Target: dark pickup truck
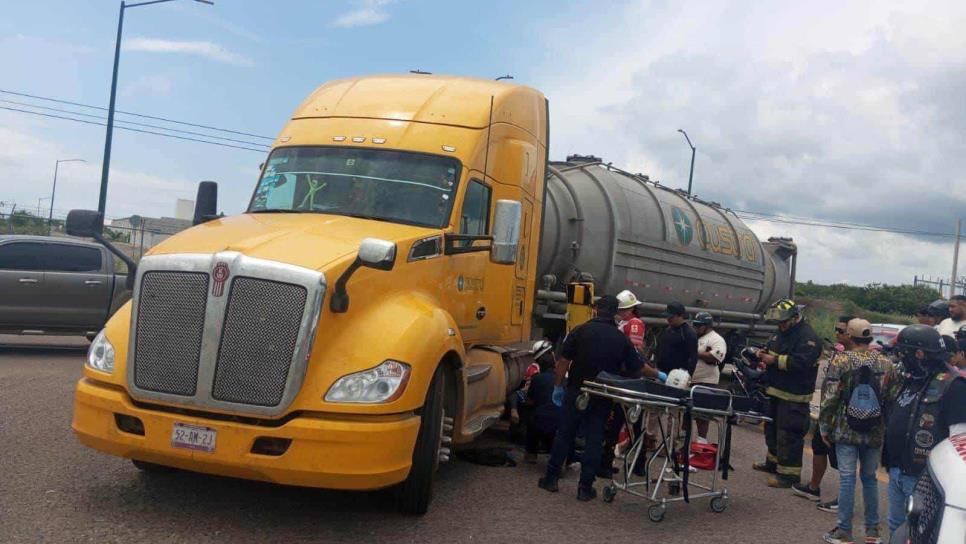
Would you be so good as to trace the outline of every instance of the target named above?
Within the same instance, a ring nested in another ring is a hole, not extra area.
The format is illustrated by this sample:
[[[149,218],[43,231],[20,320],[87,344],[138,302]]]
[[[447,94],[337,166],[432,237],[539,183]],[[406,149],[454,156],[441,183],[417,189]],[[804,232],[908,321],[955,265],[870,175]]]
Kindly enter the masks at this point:
[[[80,334],[92,338],[103,326],[106,320],[132,295],[126,286],[126,274],[116,274],[114,257],[101,245],[72,239],[36,236],[0,235],[0,334]]]

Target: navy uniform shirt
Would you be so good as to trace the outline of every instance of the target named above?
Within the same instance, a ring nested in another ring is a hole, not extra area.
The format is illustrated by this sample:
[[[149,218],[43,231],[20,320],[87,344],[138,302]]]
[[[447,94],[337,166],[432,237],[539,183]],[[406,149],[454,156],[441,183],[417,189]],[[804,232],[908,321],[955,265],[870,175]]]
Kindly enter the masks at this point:
[[[643,360],[631,342],[618,328],[614,318],[596,317],[572,330],[563,343],[560,354],[563,357],[572,361],[568,376],[568,388],[580,388],[585,380],[590,380],[603,371],[630,377],[636,377],[643,365]]]

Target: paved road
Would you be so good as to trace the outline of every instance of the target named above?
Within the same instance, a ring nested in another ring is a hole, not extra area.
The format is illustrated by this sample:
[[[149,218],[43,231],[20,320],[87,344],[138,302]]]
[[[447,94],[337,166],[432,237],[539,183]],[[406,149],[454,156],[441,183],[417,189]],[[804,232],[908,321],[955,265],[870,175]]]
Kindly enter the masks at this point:
[[[761,449],[761,435],[754,429],[738,428],[733,464],[738,468],[728,483],[733,500],[724,514],[711,513],[706,499],[671,506],[662,524],[648,522],[644,503],[620,494],[613,504],[576,502],[574,477],[563,481],[562,492],[552,496],[534,486],[543,465],[491,468],[456,460],[442,467],[435,501],[429,514],[417,519],[394,514],[391,499],[386,492],[348,493],[286,487],[181,472],[158,477],[141,474],[128,461],[87,450],[76,441],[69,428],[73,386],[83,363],[83,350],[0,347],[0,543],[69,542],[395,542],[588,542],[819,543],[823,532],[834,525],[834,516],[817,511],[812,503],[764,486],[764,476],[747,468]],[[834,477],[826,482],[827,494],[836,486]]]

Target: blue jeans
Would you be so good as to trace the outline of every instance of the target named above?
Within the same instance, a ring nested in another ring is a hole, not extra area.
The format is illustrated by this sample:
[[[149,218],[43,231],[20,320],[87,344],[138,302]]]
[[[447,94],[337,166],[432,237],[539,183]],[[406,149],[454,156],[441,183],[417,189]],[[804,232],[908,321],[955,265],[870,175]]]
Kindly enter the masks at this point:
[[[579,412],[576,407],[575,400],[580,393],[577,389],[567,387],[560,412],[560,419],[547,468],[547,477],[558,478],[564,462],[573,449],[579,427],[583,429],[585,445],[581,460],[580,486],[589,486],[593,484],[600,466],[603,449],[604,430],[611,407],[611,402],[598,398],[592,398],[586,410]]]
[[[880,449],[865,446],[835,443],[840,483],[838,501],[838,516],[837,527],[851,534],[855,495],[857,464],[859,468],[859,476],[862,483],[865,514],[865,528],[878,528],[879,522],[878,505],[879,501],[876,474],[880,456]]]
[[[890,536],[901,524],[905,522],[907,514],[906,503],[908,497],[912,495],[919,477],[902,473],[899,468],[889,468],[889,474],[888,497],[889,506],[888,521]]]

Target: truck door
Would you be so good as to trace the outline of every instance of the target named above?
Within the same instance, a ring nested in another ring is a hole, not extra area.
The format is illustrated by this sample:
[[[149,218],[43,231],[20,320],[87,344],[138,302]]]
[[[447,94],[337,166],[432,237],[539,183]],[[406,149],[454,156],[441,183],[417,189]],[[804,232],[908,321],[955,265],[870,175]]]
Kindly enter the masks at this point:
[[[56,243],[47,243],[44,252],[44,261],[46,289],[52,298],[50,302],[56,311],[51,314],[50,326],[92,330],[98,330],[103,324],[110,304],[111,280],[106,273],[108,263],[104,263],[103,252],[100,248]]]
[[[482,251],[453,255],[450,260],[452,268],[451,278],[455,285],[456,309],[453,314],[459,324],[464,342],[471,342],[480,338],[482,325],[490,310],[485,305],[485,296],[486,282],[485,273],[489,257],[489,252]],[[471,179],[466,187],[459,217],[459,234],[481,235],[489,233],[492,197],[492,188],[478,179]],[[470,241],[459,244],[469,245]]]
[[[39,303],[45,292],[44,275],[42,268],[42,252],[44,244],[40,242],[8,242],[0,244],[0,308],[0,326],[7,329],[23,330],[28,329],[43,329],[42,324],[47,312]]]
[[[520,237],[517,260],[515,267],[514,289],[513,287],[510,321],[512,325],[522,325],[527,299],[527,283],[529,263],[528,258],[530,251],[533,210],[533,202],[525,197],[522,201],[522,213],[520,229]]]

